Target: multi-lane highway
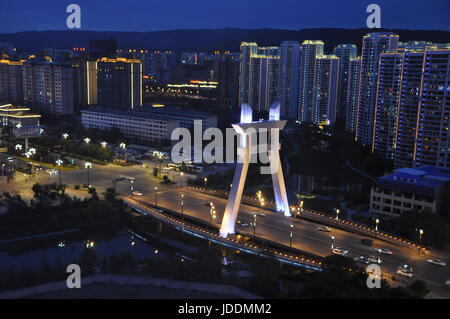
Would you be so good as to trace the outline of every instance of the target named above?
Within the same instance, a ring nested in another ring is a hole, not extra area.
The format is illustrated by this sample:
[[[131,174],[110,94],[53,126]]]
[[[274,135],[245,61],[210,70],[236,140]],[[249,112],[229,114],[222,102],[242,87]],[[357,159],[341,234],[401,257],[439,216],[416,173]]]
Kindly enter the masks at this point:
[[[360,242],[362,236],[338,229],[331,228],[331,232],[318,231],[318,224],[302,219],[298,219],[267,211],[263,211],[265,217],[257,216],[256,221],[256,235],[288,245],[290,240],[291,223],[293,237],[292,246],[315,254],[324,256],[330,254],[332,244],[348,249],[350,257],[378,255],[374,248],[386,248],[392,251],[394,255],[381,255],[383,262],[381,266],[383,272],[393,274],[398,266],[406,264],[414,268],[414,277],[410,278],[395,275],[396,278],[410,283],[416,279],[423,279],[433,291],[433,297],[450,298],[450,291],[444,287],[444,282],[450,278],[450,265],[443,267],[436,266],[425,262],[430,258],[440,258],[450,263],[450,255],[443,252],[432,252],[426,255],[419,255],[418,251],[377,240],[373,241],[373,247],[364,246]],[[112,180],[119,175],[125,175],[134,178],[134,189],[144,193],[138,198],[151,203],[156,203],[155,187],[158,188],[157,200],[159,206],[181,211],[181,193],[184,193],[183,208],[184,213],[210,221],[209,201],[213,202],[216,208],[216,217],[213,221],[220,224],[227,199],[216,197],[202,193],[196,192],[186,187],[181,188],[178,179],[176,184],[165,185],[151,175],[151,170],[140,166],[124,167],[113,165],[100,166],[96,165],[90,171],[91,184],[96,187],[99,193],[112,186]],[[0,183],[0,189],[18,192],[26,196],[31,194],[30,189],[33,183],[59,182],[59,177],[39,172],[34,178],[28,178],[26,182],[24,177],[19,173],[15,182],[7,184],[4,178]],[[87,179],[87,171],[83,169],[62,171],[62,181],[68,185],[85,184]],[[251,224],[256,208],[248,205],[241,205],[238,220],[249,225],[245,227],[237,226],[240,231],[253,234],[253,228]],[[117,186],[117,191],[124,194],[131,194],[131,184],[126,182],[119,182]],[[331,236],[335,237],[333,242]],[[86,191],[77,191],[82,193]]]

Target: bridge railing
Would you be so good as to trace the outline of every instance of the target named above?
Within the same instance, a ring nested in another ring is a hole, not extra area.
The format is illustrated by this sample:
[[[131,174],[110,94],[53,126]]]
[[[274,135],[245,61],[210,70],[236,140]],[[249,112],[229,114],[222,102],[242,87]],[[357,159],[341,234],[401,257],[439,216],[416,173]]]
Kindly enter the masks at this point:
[[[303,209],[298,216],[307,219],[334,227],[346,230],[395,244],[418,250],[424,250],[425,247],[416,242],[407,239],[400,236],[376,230],[373,228],[366,225],[347,220],[342,218],[337,219],[329,215],[316,211]],[[275,203],[271,201],[266,201],[264,206],[261,206],[257,197],[247,196],[242,196],[242,203],[264,209],[275,211],[276,207]],[[189,186],[190,189],[211,195],[224,198],[228,198],[228,192],[220,190],[208,189],[196,186]]]
[[[308,253],[299,251],[296,252],[292,249],[281,249],[281,245],[277,243],[271,246],[275,246],[278,248],[271,248],[267,249],[267,247],[253,243],[241,242],[238,239],[229,237],[225,238],[221,237],[217,231],[193,224],[179,218],[181,214],[177,212],[178,216],[174,217],[163,211],[146,202],[126,196],[120,197],[126,205],[145,215],[150,215],[159,220],[189,233],[190,232],[196,235],[200,235],[216,243],[239,249],[251,253],[266,257],[269,255],[281,261],[301,265],[310,269],[321,270],[322,266],[322,257]],[[187,219],[193,216],[184,215]],[[268,245],[272,242],[268,240],[266,242]]]

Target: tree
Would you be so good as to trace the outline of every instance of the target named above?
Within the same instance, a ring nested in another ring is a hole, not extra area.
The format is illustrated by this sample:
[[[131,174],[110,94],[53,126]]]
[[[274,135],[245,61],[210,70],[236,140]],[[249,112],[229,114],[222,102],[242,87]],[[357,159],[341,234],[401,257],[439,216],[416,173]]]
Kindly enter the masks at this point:
[[[359,268],[354,260],[348,257],[343,256],[339,255],[330,255],[324,258],[324,266],[333,271],[350,271],[348,270],[354,271],[359,269]]]
[[[114,188],[107,188],[105,193],[104,194],[105,201],[106,200],[110,202],[115,202],[116,198]]]

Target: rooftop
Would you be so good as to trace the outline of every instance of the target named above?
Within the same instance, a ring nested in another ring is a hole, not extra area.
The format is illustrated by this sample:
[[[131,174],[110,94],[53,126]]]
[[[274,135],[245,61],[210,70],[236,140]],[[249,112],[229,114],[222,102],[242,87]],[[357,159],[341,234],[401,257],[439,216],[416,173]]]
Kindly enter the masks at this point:
[[[378,178],[378,185],[382,187],[428,196],[433,196],[435,189],[445,183],[450,181],[450,169],[432,166],[424,166],[416,168],[401,168],[396,170],[391,174]]]
[[[92,112],[111,115],[125,116],[137,118],[144,118],[148,119],[159,120],[167,122],[170,122],[170,119],[161,115],[151,113],[135,111],[136,110],[125,110],[110,108],[106,108],[97,106],[93,106],[81,111],[82,113],[87,112]]]

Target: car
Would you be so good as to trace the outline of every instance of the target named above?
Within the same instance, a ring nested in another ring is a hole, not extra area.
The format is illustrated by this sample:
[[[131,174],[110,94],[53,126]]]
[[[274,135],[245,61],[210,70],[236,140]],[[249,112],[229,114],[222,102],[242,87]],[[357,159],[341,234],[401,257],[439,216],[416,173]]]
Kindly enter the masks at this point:
[[[361,256],[354,258],[354,261],[358,263],[369,264],[370,264],[370,262],[367,257]]]
[[[361,244],[368,246],[372,246],[373,241],[372,239],[364,238],[360,240]]]
[[[375,248],[376,251],[382,254],[394,255],[392,254],[394,253],[390,250],[386,248]]]
[[[257,211],[253,213],[255,215],[259,217],[265,217],[266,215],[264,213]]]
[[[369,262],[373,264],[380,264],[382,263],[382,259],[380,257],[374,256],[370,256],[368,259]]]
[[[427,262],[431,263],[431,264],[440,266],[444,267],[446,266],[446,262],[442,260],[438,259],[428,259]]]
[[[346,255],[350,252],[349,251],[341,247],[335,247],[332,251],[334,254],[339,255],[345,256]]]
[[[10,164],[11,163],[14,161],[13,157],[8,157],[7,160]]]
[[[328,227],[326,226],[323,226],[316,228],[320,231],[329,232],[332,230]]]
[[[248,225],[248,223],[243,222],[239,220],[238,219],[237,224],[242,227],[247,227]]]
[[[402,265],[404,266],[399,266],[396,271],[396,273],[402,276],[411,277],[409,278],[413,277],[413,268],[412,268],[407,265]]]
[[[133,191],[132,195],[133,194],[135,196],[141,196],[144,194],[141,192],[137,191]]]

